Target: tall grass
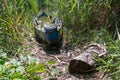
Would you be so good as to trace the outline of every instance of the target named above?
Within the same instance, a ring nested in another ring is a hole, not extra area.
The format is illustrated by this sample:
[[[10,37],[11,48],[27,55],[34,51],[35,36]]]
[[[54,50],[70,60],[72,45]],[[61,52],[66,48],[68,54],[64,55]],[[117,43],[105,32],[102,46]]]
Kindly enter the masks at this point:
[[[9,67],[6,67],[5,61],[9,61],[9,58],[4,56],[3,54],[7,54],[5,52],[14,54],[14,53],[20,49],[21,49],[21,44],[24,44],[24,40],[29,38],[29,34],[33,32],[32,30],[34,16],[35,18],[39,12],[40,11],[44,10],[53,16],[61,18],[63,20],[64,34],[64,38],[67,43],[72,47],[88,42],[91,42],[106,43],[110,56],[106,59],[108,60],[99,60],[102,66],[99,67],[104,70],[105,70],[105,72],[110,74],[110,75],[113,79],[118,80],[119,78],[120,73],[119,61],[119,57],[118,57],[120,53],[119,49],[120,49],[118,37],[118,32],[117,34],[116,29],[117,27],[119,32],[119,26],[120,18],[119,20],[120,14],[119,16],[120,10],[120,1],[118,0],[4,0],[0,1],[0,54],[0,58],[2,54],[2,59],[0,59],[0,66],[2,66],[3,70],[0,74],[1,77],[2,75],[2,79],[6,79],[6,75],[8,80],[17,78],[26,79],[40,79],[40,77],[35,77],[36,70],[37,70],[39,66],[42,66],[44,72],[45,69],[46,71],[46,67],[40,64],[38,66],[33,63],[28,64],[30,65],[23,64],[15,66],[7,65]],[[19,74],[19,69],[24,69],[23,67],[25,67],[26,72],[21,72],[21,74]],[[17,69],[18,70],[17,75],[15,72],[13,77],[12,71],[15,71],[16,67],[20,67]],[[115,40],[111,39],[111,36],[113,36]],[[11,72],[8,70],[10,68]],[[25,74],[25,76],[21,75]],[[12,61],[16,62],[15,60]],[[36,66],[33,68],[31,67]],[[34,75],[32,73],[33,71]],[[29,76],[31,75],[32,77]]]
[[[35,75],[39,70],[39,72],[42,71],[42,73],[45,66],[40,63],[40,65],[36,65],[36,60],[38,59],[33,58],[29,55],[25,56],[24,54],[28,52],[27,51],[25,52],[22,51],[23,47],[22,48],[22,44],[24,44],[25,39],[29,39],[30,36],[28,35],[32,33],[33,23],[33,18],[37,15],[38,11],[37,6],[35,5],[39,4],[33,0],[1,0],[0,3],[0,79],[3,80],[11,80],[20,79],[24,80],[29,79],[36,79],[40,80],[40,76]],[[17,57],[16,59],[16,55],[17,54],[25,53],[20,56],[20,55],[17,55],[18,56],[19,56],[19,61]],[[25,63],[28,61],[29,59],[29,63]],[[33,71],[33,66],[35,66]],[[30,70],[32,71],[29,71]]]
[[[107,59],[102,59],[101,58],[100,63],[102,63],[100,67],[102,70],[106,70],[104,71],[109,74],[108,77],[110,77],[115,80],[116,80],[120,79],[119,76],[120,68],[119,61],[119,57],[118,57],[120,53],[119,49],[120,49],[119,43],[120,43],[119,39],[119,35],[118,32],[120,31],[119,27],[120,27],[119,23],[120,19],[119,20],[120,14],[119,16],[120,10],[120,1],[118,0],[97,0],[99,1],[93,0],[55,0],[45,0],[47,1],[46,3],[48,7],[49,5],[48,11],[54,11],[54,13],[53,15],[61,17],[63,19],[64,27],[64,37],[66,41],[67,41],[69,45],[75,47],[73,46],[79,45],[83,43],[90,42],[96,42],[106,44],[109,55]]]
[[[68,0],[70,1],[66,0],[46,0],[46,5],[50,7],[48,8],[47,8],[49,12],[54,12],[53,16],[58,16],[62,18],[63,20],[64,27],[67,28],[67,29],[64,34],[69,35],[69,37],[67,36],[65,36],[66,41],[69,41],[69,43],[71,46],[75,46],[75,42],[77,44],[79,44],[84,41],[87,42],[91,40],[89,38],[93,36],[91,35],[94,34],[90,32],[96,32],[93,30],[97,30],[103,28],[109,28],[104,26],[108,25],[109,15],[111,11],[112,7],[111,6],[111,2],[112,4],[111,0],[98,1],[94,0]],[[94,31],[89,31],[92,30]]]
[[[1,33],[0,37],[1,36],[0,40],[0,44],[5,50],[9,50],[14,51],[15,47],[14,49],[15,45],[16,47],[20,44],[23,44],[24,39],[30,30],[31,33],[31,26],[32,26],[31,24],[33,20],[32,20],[35,15],[37,15],[38,12],[37,7],[35,3],[35,1],[31,0],[29,1],[25,0],[27,1],[22,0],[18,1],[20,0],[2,0],[0,3],[1,8],[0,10],[1,14],[0,17],[1,15],[0,20],[1,26],[0,30],[1,28],[0,35]]]

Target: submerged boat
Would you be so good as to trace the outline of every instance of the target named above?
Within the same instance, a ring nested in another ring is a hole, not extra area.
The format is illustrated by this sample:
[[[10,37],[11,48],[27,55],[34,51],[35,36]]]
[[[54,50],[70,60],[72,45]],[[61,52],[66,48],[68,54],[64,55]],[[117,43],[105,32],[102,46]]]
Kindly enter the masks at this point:
[[[51,16],[47,15],[44,11],[43,13],[39,15],[39,16],[34,19],[34,28],[36,41],[40,43],[44,43],[48,45],[57,45],[61,43],[63,36],[62,38],[63,33],[62,28],[62,24],[61,20],[57,18],[53,18],[53,16]]]

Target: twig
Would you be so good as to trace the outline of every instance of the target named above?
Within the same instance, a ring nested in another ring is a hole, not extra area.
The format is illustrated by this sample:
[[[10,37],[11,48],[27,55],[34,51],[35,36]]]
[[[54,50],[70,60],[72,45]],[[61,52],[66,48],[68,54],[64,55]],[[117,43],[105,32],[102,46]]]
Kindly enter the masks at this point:
[[[116,23],[116,30],[118,37],[119,41],[120,39],[120,35],[117,25],[117,21]]]
[[[52,72],[48,66],[47,67],[48,74],[49,72],[51,76],[54,77],[54,76]]]
[[[9,8],[6,0],[3,0],[3,2],[9,14],[11,14],[10,11],[10,9]]]
[[[61,62],[60,59],[57,58],[59,57],[53,56],[59,63]]]

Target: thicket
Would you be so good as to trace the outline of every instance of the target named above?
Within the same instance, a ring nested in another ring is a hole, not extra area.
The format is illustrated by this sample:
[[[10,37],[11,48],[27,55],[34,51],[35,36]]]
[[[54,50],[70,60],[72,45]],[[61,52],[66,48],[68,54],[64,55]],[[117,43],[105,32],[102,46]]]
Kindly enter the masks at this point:
[[[0,3],[0,79],[11,80],[20,79],[24,80],[29,79],[39,79],[42,77],[34,75],[38,72],[46,72],[47,66],[47,64],[39,63],[41,64],[37,65],[37,60],[30,57],[31,56],[27,57],[28,55],[27,53],[24,57],[22,50],[23,49],[22,44],[24,44],[25,40],[30,38],[32,33],[32,35],[34,35],[33,26],[33,20],[38,14],[41,10],[44,10],[50,14],[57,17],[61,18],[63,22],[64,36],[64,42],[70,45],[71,48],[81,45],[87,42],[95,42],[99,43],[106,44],[109,55],[107,59],[101,60],[97,60],[100,61],[101,65],[99,69],[105,70],[105,71],[112,79],[117,80],[119,79],[120,71],[120,67],[119,63],[120,57],[119,58],[120,52],[120,45],[119,47],[120,41],[120,33],[119,35],[120,28],[119,30],[120,24],[120,1],[118,0],[1,0]],[[25,63],[27,58],[30,60],[29,64]],[[19,55],[19,59],[16,59],[16,53],[18,57]]]

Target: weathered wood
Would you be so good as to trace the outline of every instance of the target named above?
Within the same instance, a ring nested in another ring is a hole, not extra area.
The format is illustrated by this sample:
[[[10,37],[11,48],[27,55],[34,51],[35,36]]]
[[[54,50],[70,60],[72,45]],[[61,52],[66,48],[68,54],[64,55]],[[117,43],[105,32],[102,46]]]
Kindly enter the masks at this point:
[[[85,47],[84,48],[82,53],[76,57],[71,60],[69,66],[69,72],[72,73],[78,73],[76,74],[83,73],[90,72],[94,70],[95,70],[96,63],[95,58],[95,57],[99,57],[106,54],[106,48],[95,43],[93,44],[91,44]]]

